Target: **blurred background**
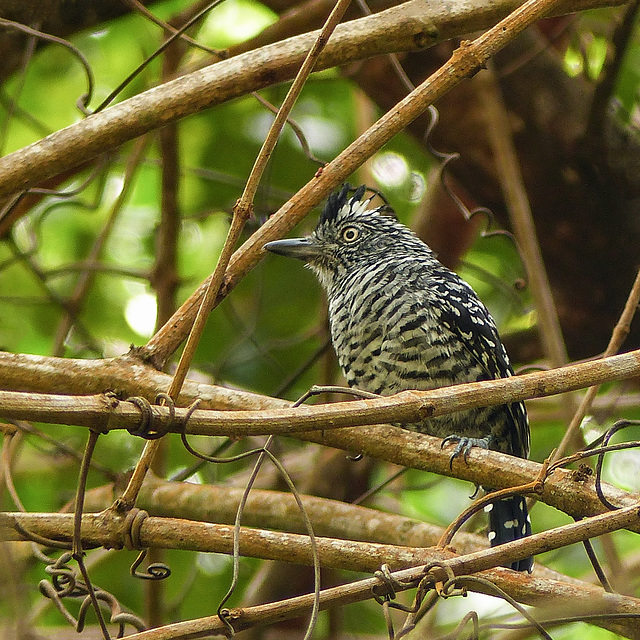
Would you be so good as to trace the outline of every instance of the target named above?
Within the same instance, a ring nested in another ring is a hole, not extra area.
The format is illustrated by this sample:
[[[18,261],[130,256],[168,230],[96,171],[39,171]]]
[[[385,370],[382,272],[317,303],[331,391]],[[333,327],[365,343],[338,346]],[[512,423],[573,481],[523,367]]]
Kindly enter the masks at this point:
[[[547,19],[527,31],[494,59],[489,87],[481,74],[460,84],[437,104],[441,120],[429,137],[427,114],[370,158],[349,182],[379,188],[402,222],[412,227],[440,256],[474,286],[495,317],[516,369],[557,365],[540,340],[540,318],[519,245],[514,240],[489,132],[496,124],[486,118],[486,91],[498,91],[504,103],[569,361],[603,353],[640,265],[640,137],[640,47],[635,4]],[[247,95],[162,128],[54,178],[19,199],[4,200],[0,214],[0,349],[9,352],[86,359],[116,357],[145,342],[214,269],[229,226],[230,216],[274,115],[255,96]],[[87,110],[94,110],[158,49],[169,32],[146,14],[178,28],[207,4],[188,0],[146,3],[76,2],[73,7],[52,0],[39,8],[0,1],[0,16],[66,39],[74,49],[0,25],[0,150],[5,155],[85,117],[77,103],[87,91],[87,68],[94,84]],[[189,378],[294,401],[314,384],[341,384],[342,380],[328,340],[325,302],[314,276],[300,265],[268,255],[209,317]],[[267,167],[243,239],[252,233],[318,171],[408,92],[388,57],[379,57],[312,74],[291,115],[299,131],[287,126]],[[320,27],[333,3],[314,0],[225,0],[186,32],[202,49],[183,39],[149,62],[112,99],[116,103],[217,58]],[[128,577],[133,552],[92,551],[92,578],[126,607],[156,625],[214,613],[231,581],[231,557],[172,550],[161,555],[174,574],[158,588]],[[18,496],[28,511],[57,512],[73,499],[85,429],[23,424],[6,455]],[[273,448],[302,492],[350,502],[400,469],[394,465],[348,459],[345,453],[282,439]],[[445,526],[468,505],[473,486],[411,469],[366,501],[366,505]],[[243,558],[231,605],[271,601],[312,589],[312,570]],[[0,585],[0,619],[23,615],[32,628],[71,637],[59,612],[37,592],[44,567],[22,546],[15,550],[16,583],[25,595],[19,608]],[[99,440],[89,481],[88,508],[104,509],[140,455],[143,443],[124,432],[113,432]],[[169,441],[154,471],[160,478],[244,488],[251,464],[198,465],[177,439]],[[379,605],[370,602],[322,614],[314,638],[386,637]],[[581,428],[584,441],[591,441],[619,418],[640,418],[636,385],[605,385]],[[640,555],[634,533],[620,532],[595,546],[617,590],[637,595]],[[532,427],[532,460],[543,461],[562,439],[570,414],[562,398],[529,402]],[[488,597],[475,596],[462,603],[451,601],[437,607],[427,622],[433,637],[451,630],[470,608],[490,621],[510,611]],[[414,85],[447,61],[458,40],[398,57]],[[639,490],[640,457],[633,449],[608,458],[604,479],[628,490]],[[539,561],[569,575],[591,581],[594,574],[581,546],[545,554]],[[572,521],[569,517],[540,503],[532,512],[535,531]],[[610,631],[573,624],[555,630],[553,638],[614,638]],[[468,217],[443,186],[442,153],[460,153],[444,170],[444,182],[470,209],[487,206],[493,214]],[[246,632],[245,637],[302,637],[304,621],[285,628]],[[250,439],[228,443],[195,440],[206,450],[228,446],[225,456],[261,445]],[[282,490],[283,482],[267,464],[256,486]],[[279,106],[289,85],[275,85],[260,92],[261,97]],[[353,574],[325,571],[323,587],[353,579]],[[640,330],[633,324],[624,350],[640,347]],[[316,223],[313,211],[293,234],[309,233]],[[17,510],[6,490],[0,503],[3,511]],[[348,18],[360,17],[362,9],[354,4]],[[370,9],[377,12],[391,3],[373,2]],[[481,518],[470,529],[482,531]]]

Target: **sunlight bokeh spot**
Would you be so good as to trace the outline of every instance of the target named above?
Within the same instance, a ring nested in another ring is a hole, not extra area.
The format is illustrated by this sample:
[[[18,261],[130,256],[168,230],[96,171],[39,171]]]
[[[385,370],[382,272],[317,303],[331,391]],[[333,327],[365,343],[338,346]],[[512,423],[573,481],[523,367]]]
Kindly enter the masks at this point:
[[[156,297],[149,293],[139,293],[130,298],[125,307],[125,319],[130,328],[139,335],[146,338],[150,337],[153,333],[156,321],[157,313]]]
[[[224,3],[210,12],[204,22],[198,34],[198,40],[203,43],[216,48],[223,48],[235,43],[243,41],[254,36],[276,20],[276,16],[264,6],[244,0],[228,0]]]
[[[373,173],[377,181],[384,186],[397,187],[403,184],[409,177],[411,172],[408,164],[404,157],[394,152],[385,152],[376,156],[373,161],[372,166]]]

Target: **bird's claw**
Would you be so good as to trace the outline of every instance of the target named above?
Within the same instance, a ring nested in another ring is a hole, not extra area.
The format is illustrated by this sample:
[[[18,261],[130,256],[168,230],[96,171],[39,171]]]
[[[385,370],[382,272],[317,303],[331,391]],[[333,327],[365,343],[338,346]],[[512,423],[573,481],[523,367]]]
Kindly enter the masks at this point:
[[[473,447],[479,447],[485,449],[489,448],[491,441],[491,437],[481,438],[469,438],[455,435],[451,435],[444,438],[441,444],[441,448],[443,448],[450,443],[457,443],[455,449],[450,457],[449,464],[450,470],[452,468],[454,460],[462,454],[466,464],[467,462],[468,455]]]

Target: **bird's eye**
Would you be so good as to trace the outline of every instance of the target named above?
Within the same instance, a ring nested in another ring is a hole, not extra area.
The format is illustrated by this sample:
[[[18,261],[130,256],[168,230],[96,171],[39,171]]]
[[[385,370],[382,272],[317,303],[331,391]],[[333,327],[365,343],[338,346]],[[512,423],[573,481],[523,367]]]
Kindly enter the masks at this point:
[[[342,232],[342,239],[346,242],[350,243],[355,241],[359,236],[359,231],[356,227],[350,226],[345,228]]]

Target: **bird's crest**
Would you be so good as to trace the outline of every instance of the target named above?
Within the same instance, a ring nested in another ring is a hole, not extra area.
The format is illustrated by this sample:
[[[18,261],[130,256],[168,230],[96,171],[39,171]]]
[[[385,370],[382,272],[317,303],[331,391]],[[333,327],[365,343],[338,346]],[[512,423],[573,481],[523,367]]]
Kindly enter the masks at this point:
[[[333,193],[328,197],[324,208],[320,216],[319,223],[323,224],[327,222],[334,222],[343,208],[348,205],[352,205],[361,201],[367,187],[363,185],[354,190],[349,183],[344,183],[340,190]],[[353,195],[349,197],[350,191],[354,191]]]

